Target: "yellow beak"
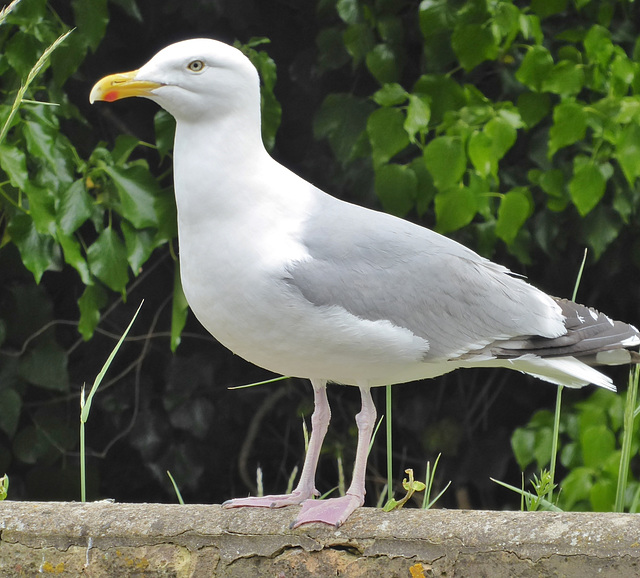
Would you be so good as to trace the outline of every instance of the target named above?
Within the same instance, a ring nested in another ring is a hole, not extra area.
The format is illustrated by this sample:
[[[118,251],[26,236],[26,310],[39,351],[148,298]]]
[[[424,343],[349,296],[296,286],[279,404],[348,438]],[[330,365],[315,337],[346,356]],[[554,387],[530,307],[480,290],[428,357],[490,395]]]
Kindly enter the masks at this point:
[[[157,82],[141,80],[136,80],[137,70],[129,72],[114,74],[105,77],[98,81],[92,89],[89,97],[90,103],[100,100],[110,102],[125,98],[137,96],[150,96],[151,92],[163,85]]]

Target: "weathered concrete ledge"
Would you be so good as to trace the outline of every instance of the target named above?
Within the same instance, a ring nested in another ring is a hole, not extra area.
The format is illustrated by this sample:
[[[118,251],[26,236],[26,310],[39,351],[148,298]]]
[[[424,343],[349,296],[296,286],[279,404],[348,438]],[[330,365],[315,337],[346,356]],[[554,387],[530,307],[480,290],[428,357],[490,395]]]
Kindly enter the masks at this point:
[[[630,514],[538,513],[407,509],[388,513],[368,508],[357,511],[346,524],[337,530],[314,523],[291,531],[288,526],[295,517],[297,506],[278,510],[249,509],[225,510],[216,505],[181,505],[94,503],[44,503],[4,501],[0,503],[0,577],[56,574],[65,576],[244,577],[368,576],[417,578],[433,576],[508,577],[518,576],[615,577],[640,575],[640,516]]]

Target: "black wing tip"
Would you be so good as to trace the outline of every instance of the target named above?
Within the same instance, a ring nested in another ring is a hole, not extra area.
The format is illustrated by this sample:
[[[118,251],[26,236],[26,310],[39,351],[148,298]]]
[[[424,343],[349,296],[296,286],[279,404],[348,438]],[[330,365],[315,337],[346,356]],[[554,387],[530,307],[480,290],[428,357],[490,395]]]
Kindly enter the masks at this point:
[[[553,298],[559,306],[565,319],[566,334],[556,338],[547,338],[539,336],[527,336],[515,341],[512,348],[507,341],[491,351],[498,357],[514,357],[528,353],[543,357],[551,357],[572,356],[592,365],[611,364],[597,360],[600,354],[629,349],[640,345],[640,331],[633,325],[613,320],[605,314],[593,308],[565,299]],[[640,364],[640,355],[630,351],[628,356],[618,356],[619,361],[612,364]],[[602,359],[608,357],[600,355]],[[616,359],[615,355],[609,358]]]

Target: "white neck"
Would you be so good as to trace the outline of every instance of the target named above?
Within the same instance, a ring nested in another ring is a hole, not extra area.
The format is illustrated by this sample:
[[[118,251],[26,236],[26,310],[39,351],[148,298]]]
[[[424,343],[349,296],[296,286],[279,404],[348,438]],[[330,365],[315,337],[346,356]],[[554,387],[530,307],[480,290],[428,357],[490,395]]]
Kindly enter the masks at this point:
[[[264,148],[260,131],[259,113],[252,118],[246,114],[228,114],[213,121],[197,123],[178,122],[174,149],[174,176],[176,188],[176,200],[180,219],[194,222],[217,216],[223,218],[239,209],[246,208],[251,199],[247,198],[251,188],[248,183],[259,168],[266,163],[275,163]]]

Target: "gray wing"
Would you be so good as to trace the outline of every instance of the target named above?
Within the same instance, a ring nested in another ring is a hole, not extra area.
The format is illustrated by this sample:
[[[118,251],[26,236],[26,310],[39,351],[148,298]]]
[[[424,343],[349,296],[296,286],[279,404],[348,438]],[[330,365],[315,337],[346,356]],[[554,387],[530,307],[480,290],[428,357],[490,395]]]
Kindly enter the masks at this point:
[[[534,335],[555,338],[565,333],[562,314],[552,299],[523,281],[510,275],[508,270],[481,257],[458,243],[429,230],[388,215],[323,197],[318,211],[308,218],[302,232],[302,240],[312,259],[291,264],[286,281],[316,306],[341,306],[355,316],[370,320],[387,320],[426,339],[431,346],[425,360],[456,358],[471,351],[483,349],[496,341]]]

